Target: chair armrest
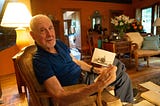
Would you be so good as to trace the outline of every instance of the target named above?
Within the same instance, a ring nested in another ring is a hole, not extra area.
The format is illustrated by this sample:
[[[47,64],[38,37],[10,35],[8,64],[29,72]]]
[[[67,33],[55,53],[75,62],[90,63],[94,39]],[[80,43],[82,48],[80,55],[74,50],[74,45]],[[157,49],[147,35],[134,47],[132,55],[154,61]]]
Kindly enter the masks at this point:
[[[140,35],[143,37],[148,36],[154,36],[154,34],[150,33],[145,33]]]
[[[153,36],[155,35],[151,33],[147,33],[146,36]]]
[[[98,94],[89,96],[82,100],[78,102],[73,103],[71,106],[75,106],[80,105],[80,106],[83,105],[88,105],[86,106],[90,105],[89,106],[92,104],[93,105],[98,99],[99,97],[101,102],[102,101],[108,104],[111,104],[109,103],[114,104],[118,104],[116,103],[121,104],[120,99],[116,97],[111,94],[105,89],[103,92],[104,93],[100,92],[101,93],[103,94],[97,95]],[[88,86],[85,84],[77,84],[75,85],[68,86],[62,87],[66,90],[70,90],[68,91],[72,90],[82,87]],[[52,97],[48,94],[50,93],[48,93],[44,91],[45,92],[38,92],[37,95],[42,98],[50,98]]]
[[[132,50],[137,50],[138,48],[138,44],[136,43],[132,43]]]

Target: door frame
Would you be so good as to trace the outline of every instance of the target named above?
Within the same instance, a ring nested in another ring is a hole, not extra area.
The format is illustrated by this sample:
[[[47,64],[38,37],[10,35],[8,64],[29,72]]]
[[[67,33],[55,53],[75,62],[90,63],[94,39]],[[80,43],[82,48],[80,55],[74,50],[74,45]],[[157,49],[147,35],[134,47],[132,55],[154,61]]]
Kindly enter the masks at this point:
[[[80,41],[81,39],[82,35],[81,37],[82,29],[81,31],[82,27],[81,29],[82,26],[81,21],[81,9],[79,8],[62,8],[61,10],[62,24],[63,28],[62,29],[62,34],[63,32],[62,37],[62,39],[65,43],[66,41],[65,42],[66,38],[64,35],[64,24],[63,13],[67,11],[78,11],[79,12],[79,16],[80,28]],[[80,49],[82,45],[83,44],[80,44]],[[67,42],[67,44],[68,44],[68,43]]]

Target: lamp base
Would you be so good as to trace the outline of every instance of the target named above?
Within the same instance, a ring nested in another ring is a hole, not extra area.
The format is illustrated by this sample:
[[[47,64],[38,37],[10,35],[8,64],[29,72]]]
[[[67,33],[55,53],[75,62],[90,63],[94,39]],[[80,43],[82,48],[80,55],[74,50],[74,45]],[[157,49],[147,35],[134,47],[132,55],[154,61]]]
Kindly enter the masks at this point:
[[[20,50],[26,46],[28,46],[32,44],[34,44],[34,42],[30,35],[29,36],[29,31],[26,30],[26,28],[21,27],[19,28],[14,29],[16,30],[16,36],[17,34],[16,39],[16,44]]]

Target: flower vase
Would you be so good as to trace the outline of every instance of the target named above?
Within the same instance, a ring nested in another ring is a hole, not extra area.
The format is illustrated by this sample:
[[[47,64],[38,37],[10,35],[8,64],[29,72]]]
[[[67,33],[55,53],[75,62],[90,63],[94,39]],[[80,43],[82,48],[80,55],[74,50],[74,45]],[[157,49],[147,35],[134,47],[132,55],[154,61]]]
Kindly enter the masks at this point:
[[[120,29],[119,34],[118,34],[121,41],[123,39],[124,35],[125,34],[123,29]]]

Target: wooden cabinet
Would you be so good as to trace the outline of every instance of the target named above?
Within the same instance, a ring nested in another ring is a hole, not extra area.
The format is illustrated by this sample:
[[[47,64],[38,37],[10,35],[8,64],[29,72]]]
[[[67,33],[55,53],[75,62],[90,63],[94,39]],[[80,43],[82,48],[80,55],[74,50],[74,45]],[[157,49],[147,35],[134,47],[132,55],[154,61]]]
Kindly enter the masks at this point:
[[[131,56],[131,42],[129,41],[113,41],[109,42],[104,42],[103,45],[103,49],[107,50],[108,51],[114,52],[118,55],[116,56],[121,56],[119,55],[129,53]]]

